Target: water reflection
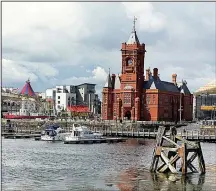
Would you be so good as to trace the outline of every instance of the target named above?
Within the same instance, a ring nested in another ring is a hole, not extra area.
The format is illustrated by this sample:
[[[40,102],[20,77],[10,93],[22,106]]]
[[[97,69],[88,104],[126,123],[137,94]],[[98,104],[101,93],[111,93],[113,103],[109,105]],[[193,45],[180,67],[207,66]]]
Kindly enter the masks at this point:
[[[155,140],[143,139],[129,139],[126,143],[110,144],[82,145],[67,145],[60,143],[55,144],[30,140],[12,140],[4,139],[2,145],[2,190],[20,190],[43,191],[57,190],[66,191],[70,190],[75,191],[128,191],[132,190],[136,191],[143,190],[151,191],[156,190],[202,190],[208,191],[215,190],[216,184],[216,165],[210,165],[215,163],[215,158],[216,148],[214,144],[203,143],[202,147],[206,164],[206,176],[201,176],[198,174],[188,174],[185,178],[178,175],[150,174],[149,172]],[[140,145],[141,141],[145,145]]]
[[[151,191],[155,190],[162,191],[175,191],[180,190],[184,191],[188,190],[191,191],[212,190],[216,187],[214,172],[209,171],[206,175],[202,175],[197,173],[191,173],[184,176],[180,174],[172,174],[154,173],[150,173],[148,169],[136,169],[132,168],[120,174],[119,178],[116,184],[120,191]],[[206,179],[208,179],[208,180],[206,183]],[[207,183],[208,181],[210,184]],[[215,165],[214,168],[216,168]]]

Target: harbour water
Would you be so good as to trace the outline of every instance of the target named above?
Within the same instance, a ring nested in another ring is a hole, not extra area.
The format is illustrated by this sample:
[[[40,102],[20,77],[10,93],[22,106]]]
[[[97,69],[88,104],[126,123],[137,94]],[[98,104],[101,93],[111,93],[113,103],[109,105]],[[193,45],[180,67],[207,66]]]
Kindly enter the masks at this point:
[[[194,174],[190,174],[185,177],[178,175],[151,174],[148,170],[151,162],[155,140],[145,140],[143,145],[136,144],[136,139],[125,143],[111,144],[70,145],[66,145],[61,142],[55,143],[51,143],[39,141],[35,141],[32,139],[2,139],[2,190],[31,191],[111,191],[132,191],[168,190],[172,191],[177,190],[201,190],[205,191],[215,190],[216,186],[216,144],[212,143],[202,143],[202,147],[207,171],[205,175]]]

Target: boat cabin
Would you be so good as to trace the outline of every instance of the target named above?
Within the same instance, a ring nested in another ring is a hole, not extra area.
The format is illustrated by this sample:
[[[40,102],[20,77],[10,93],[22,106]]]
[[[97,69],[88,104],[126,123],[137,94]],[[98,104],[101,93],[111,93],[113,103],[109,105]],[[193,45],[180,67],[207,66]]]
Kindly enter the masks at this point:
[[[61,129],[59,125],[53,124],[55,125],[51,125],[46,128],[45,131],[42,132],[42,135],[54,136],[58,135],[56,134],[61,132],[62,131],[64,130],[62,129]]]
[[[73,129],[72,136],[75,137],[89,138],[93,138],[94,137],[94,133],[90,130],[89,131],[88,127],[79,125],[80,124],[75,124],[73,125]]]

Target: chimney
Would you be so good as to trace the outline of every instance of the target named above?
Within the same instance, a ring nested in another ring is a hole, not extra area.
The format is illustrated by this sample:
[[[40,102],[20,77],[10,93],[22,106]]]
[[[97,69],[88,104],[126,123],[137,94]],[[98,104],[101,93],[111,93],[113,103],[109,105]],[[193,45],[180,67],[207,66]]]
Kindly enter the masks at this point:
[[[158,76],[158,68],[154,68],[153,71],[153,75],[157,80]]]
[[[146,73],[145,80],[148,81],[150,76],[150,68],[148,68],[147,70],[146,68]]]
[[[116,75],[114,74],[113,73],[111,78],[113,79],[111,81],[112,87],[113,90],[114,88]]]
[[[177,74],[172,74],[172,81],[175,85],[176,84]]]

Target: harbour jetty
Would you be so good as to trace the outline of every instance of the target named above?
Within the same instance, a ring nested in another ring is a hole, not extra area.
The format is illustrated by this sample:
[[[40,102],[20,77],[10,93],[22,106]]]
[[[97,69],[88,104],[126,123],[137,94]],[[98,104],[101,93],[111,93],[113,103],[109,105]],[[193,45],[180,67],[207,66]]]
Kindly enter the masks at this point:
[[[99,132],[103,134],[103,136],[110,137],[134,138],[142,138],[155,139],[157,135],[158,127],[160,126],[164,126],[168,129],[174,125],[178,127],[180,126],[184,126],[187,124],[175,124],[171,122],[141,122],[125,121],[121,123],[117,121],[67,121],[63,120],[57,121],[44,121],[28,120],[22,121],[18,120],[14,120],[10,122],[11,126],[9,133],[8,125],[5,120],[2,123],[2,135],[6,138],[32,138],[40,136],[41,131],[45,129],[47,125],[50,125],[56,123],[61,127],[67,132],[71,132],[74,122],[89,127],[90,131]],[[177,129],[177,134],[183,138],[187,140],[209,142],[216,142],[216,131],[212,133],[211,131],[202,132],[199,130],[189,130]]]
[[[117,129],[115,130],[104,131],[102,132],[104,136],[117,137],[138,138],[141,138],[156,139],[158,129],[129,129],[125,130],[121,129]],[[195,141],[208,142],[216,142],[216,132],[212,133],[213,132],[200,132],[200,130],[178,130],[177,133],[177,135],[187,140]],[[167,131],[166,136],[170,137],[169,136],[169,133]]]

